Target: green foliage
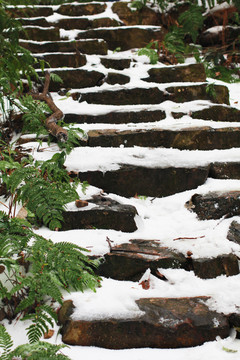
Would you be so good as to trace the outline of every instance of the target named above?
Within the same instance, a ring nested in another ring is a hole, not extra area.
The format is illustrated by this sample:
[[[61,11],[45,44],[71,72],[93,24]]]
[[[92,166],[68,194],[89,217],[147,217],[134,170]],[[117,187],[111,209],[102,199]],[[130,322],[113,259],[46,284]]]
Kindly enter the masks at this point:
[[[62,303],[62,289],[69,291],[71,289],[83,291],[87,288],[94,290],[99,284],[100,278],[95,276],[93,268],[97,266],[97,261],[89,260],[87,256],[82,253],[88,251],[74,244],[64,242],[54,243],[34,233],[27,222],[16,218],[9,219],[7,215],[0,211],[0,264],[1,268],[0,281],[0,295],[2,299],[4,311],[9,319],[13,319],[18,313],[23,314],[22,320],[32,320],[32,324],[27,329],[30,343],[38,341],[41,336],[48,331],[49,327],[54,325],[53,323],[57,318],[54,308],[46,303],[46,300],[51,300],[51,304],[54,302]],[[8,287],[4,285],[6,278],[8,282]]]
[[[155,41],[156,42],[151,42],[145,47],[139,50],[137,54],[140,56],[143,55],[145,55],[149,57],[151,65],[152,64],[156,64],[158,61],[159,56],[157,50],[157,42]]]
[[[38,341],[31,344],[24,344],[19,346],[15,349],[11,351],[13,344],[12,339],[3,325],[0,325],[0,346],[3,350],[3,352],[0,359],[5,360],[21,359],[28,360],[26,359],[33,360],[45,360],[49,359],[56,360],[65,360],[70,358],[58,352],[67,345],[54,345],[46,342]]]
[[[178,19],[180,27],[182,27],[182,32],[183,30],[184,35],[189,35],[194,43],[196,43],[199,31],[202,28],[203,24],[203,17],[201,7],[195,4],[192,4],[186,12],[181,13]]]
[[[63,142],[58,142],[58,145],[60,149],[65,149],[66,153],[69,154],[72,150],[75,147],[80,145],[80,138],[81,136],[85,138],[86,136],[85,132],[81,129],[81,128],[73,126],[76,124],[66,124],[62,119],[59,123],[58,121],[58,125],[64,127],[68,132],[68,137],[67,141]]]
[[[130,3],[131,8],[133,8],[139,11],[144,7],[146,6],[147,0],[135,0],[131,2],[131,5]]]

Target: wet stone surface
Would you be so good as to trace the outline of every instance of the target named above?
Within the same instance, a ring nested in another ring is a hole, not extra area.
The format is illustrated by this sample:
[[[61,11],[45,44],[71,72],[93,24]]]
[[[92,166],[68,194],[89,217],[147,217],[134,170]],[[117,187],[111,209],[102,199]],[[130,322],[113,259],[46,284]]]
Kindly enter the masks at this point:
[[[101,229],[112,229],[121,231],[126,232],[134,232],[137,228],[134,217],[138,214],[134,206],[121,204],[107,197],[100,196],[96,196],[86,201],[91,205],[90,208],[85,207],[80,210],[72,211],[66,211],[63,213],[64,221],[62,229],[63,231],[73,229],[92,229],[96,228]]]
[[[214,341],[217,335],[223,338],[229,336],[229,323],[227,317],[219,313],[210,310],[206,304],[208,297],[187,297],[183,298],[141,298],[135,302],[143,314],[137,317],[125,319],[113,319],[115,318],[88,321],[76,320],[72,320],[63,315],[62,330],[61,329],[63,342],[70,345],[95,346],[113,349],[136,348],[150,347],[153,348],[174,348],[195,346],[200,345],[207,341]],[[73,305],[69,303],[67,307],[71,313]]]

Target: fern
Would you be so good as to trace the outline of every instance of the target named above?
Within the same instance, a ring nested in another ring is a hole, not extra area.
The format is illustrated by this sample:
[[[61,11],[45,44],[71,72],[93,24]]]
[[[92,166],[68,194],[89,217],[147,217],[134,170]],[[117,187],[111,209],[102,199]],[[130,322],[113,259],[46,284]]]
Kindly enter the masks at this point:
[[[194,43],[196,42],[198,35],[199,30],[202,28],[203,24],[203,19],[201,7],[200,8],[198,5],[192,4],[189,9],[181,14],[180,15],[178,19],[180,26],[182,26],[184,33],[190,35]]]
[[[0,324],[0,348],[4,349],[3,350],[3,352],[1,355],[1,359],[4,360],[8,360],[8,355],[12,346],[13,346],[13,342],[10,336],[3,325]]]
[[[15,349],[11,351],[13,344],[11,337],[3,325],[0,325],[0,347],[3,351],[1,355],[1,359],[4,360],[23,359],[28,360],[26,359],[33,360],[45,360],[49,359],[56,360],[65,360],[70,358],[58,352],[67,345],[56,345],[41,341],[37,341],[30,344],[24,344],[19,346]]]
[[[58,142],[58,145],[60,149],[64,149],[65,150],[67,154],[69,154],[75,146],[79,146],[80,140],[80,135],[85,138],[86,136],[85,132],[80,128],[78,127],[72,127],[76,124],[67,124],[62,120],[57,124],[67,129],[68,133],[68,138],[66,142]]]

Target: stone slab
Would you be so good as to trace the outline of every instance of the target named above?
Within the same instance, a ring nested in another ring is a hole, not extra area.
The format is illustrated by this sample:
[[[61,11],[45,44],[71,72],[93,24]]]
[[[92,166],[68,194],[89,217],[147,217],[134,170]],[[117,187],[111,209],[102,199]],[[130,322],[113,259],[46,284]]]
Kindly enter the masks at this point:
[[[205,70],[203,64],[189,64],[191,65],[177,66],[170,66],[158,68],[156,66],[148,71],[149,77],[142,79],[143,80],[149,82],[165,83],[176,82],[206,82],[206,75]]]
[[[92,229],[96,228],[101,229],[112,229],[125,232],[134,232],[137,228],[136,224],[134,219],[137,214],[136,208],[134,206],[121,204],[107,197],[100,196],[96,196],[86,201],[91,205],[93,204],[96,205],[90,208],[85,207],[80,210],[72,211],[66,211],[63,213],[64,221],[62,228],[63,231],[73,229]]]
[[[143,312],[142,316],[126,319],[113,319],[115,318],[87,321],[77,320],[75,321],[64,315],[67,313],[66,308],[69,307],[68,313],[73,311],[73,305],[69,302],[65,309],[65,314],[61,315],[61,309],[58,313],[64,321],[62,324],[62,339],[64,343],[71,345],[90,346],[94,346],[112,349],[137,348],[149,347],[152,348],[175,348],[197,346],[202,344],[207,341],[214,341],[217,335],[225,339],[229,334],[229,323],[227,317],[208,308],[205,302],[210,298],[202,296],[189,298],[142,298],[136,301],[137,306]]]
[[[193,111],[190,116],[195,119],[211,120],[216,121],[240,122],[240,110],[239,110],[235,108],[219,105],[215,105],[205,109],[197,111]]]
[[[112,247],[110,252],[104,256],[104,259],[97,270],[98,274],[102,276],[119,280],[125,280],[138,281],[149,267],[153,273],[159,268],[180,268],[187,269],[188,267],[187,260],[185,256],[177,251],[171,250],[169,248],[162,246],[160,242],[156,240],[148,240],[134,239],[127,243]]]
[[[134,111],[114,111],[104,114],[98,115],[76,114],[65,114],[64,122],[69,123],[85,123],[89,124],[94,123],[107,123],[111,124],[130,123],[152,122],[161,120],[165,119],[166,115],[165,111],[161,110],[138,110]]]
[[[234,147],[238,147],[240,143],[240,127],[230,128],[219,128],[215,129],[210,127],[199,127],[197,128],[189,128],[176,131],[161,129],[153,129],[147,130],[143,129],[135,130],[129,130],[121,131],[113,129],[97,130],[92,130],[88,132],[88,140],[85,145],[92,147],[96,146],[107,147],[118,147],[123,144],[126,147],[140,146],[147,147],[159,147],[196,150],[228,149]]]
[[[194,194],[191,198],[186,204],[186,207],[190,210],[196,213],[199,219],[202,220],[219,219],[223,217],[230,217],[240,215],[240,191],[227,191],[225,192],[210,192],[204,195],[200,194]]]
[[[106,8],[106,4],[105,4],[90,2],[91,3],[83,4],[63,4],[58,8],[57,13],[62,14],[60,15],[75,16],[94,15],[99,14],[104,12]]]
[[[230,226],[229,229],[227,236],[227,239],[236,243],[240,245],[240,225],[237,221],[233,221]]]
[[[21,39],[30,39],[33,41],[55,41],[60,40],[60,33],[58,28],[51,27],[47,28],[42,28],[35,26],[26,26],[28,27],[23,27],[23,31],[20,32],[19,37]]]
[[[101,55],[107,55],[108,49],[106,42],[104,40],[92,39],[87,39],[83,40],[79,40],[71,41],[73,40],[59,41],[52,41],[40,42],[28,41],[20,40],[20,45],[33,53],[38,53],[59,52],[76,52],[77,49],[81,53],[90,55],[94,54]]]
[[[106,192],[118,194],[127,197],[133,197],[136,193],[142,195],[158,197],[168,196],[179,192],[195,188],[204,183],[208,175],[209,170],[209,166],[190,168],[177,168],[173,167],[165,168],[150,168],[132,165],[123,165],[118,170],[106,171],[107,172],[97,171],[78,172],[78,176],[81,181],[88,181],[89,184],[102,188]]]
[[[85,65],[87,61],[86,59],[86,55],[75,52],[77,53],[66,54],[62,53],[54,54],[45,54],[42,56],[36,56],[37,59],[41,59],[45,60],[49,64],[51,68],[68,67],[70,67],[77,68]]]
[[[209,177],[217,179],[240,179],[240,162],[216,162],[211,164],[209,173]]]

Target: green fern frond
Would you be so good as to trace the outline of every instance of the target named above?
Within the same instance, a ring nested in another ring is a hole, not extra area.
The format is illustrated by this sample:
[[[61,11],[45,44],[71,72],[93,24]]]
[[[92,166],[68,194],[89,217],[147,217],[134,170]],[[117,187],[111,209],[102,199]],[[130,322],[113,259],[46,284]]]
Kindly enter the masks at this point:
[[[2,360],[6,360],[8,359],[8,355],[10,351],[12,346],[13,346],[13,342],[10,335],[8,333],[4,326],[0,324],[0,347],[3,351],[2,355],[1,353],[1,358]]]
[[[59,353],[59,351],[67,346],[62,344],[60,345],[51,344],[47,342],[40,341],[29,344],[25,344],[18,346],[15,350],[10,353],[11,359],[15,357],[21,357],[22,359],[31,360],[49,360],[47,359],[56,360],[65,360],[70,359],[69,357],[61,353]]]

